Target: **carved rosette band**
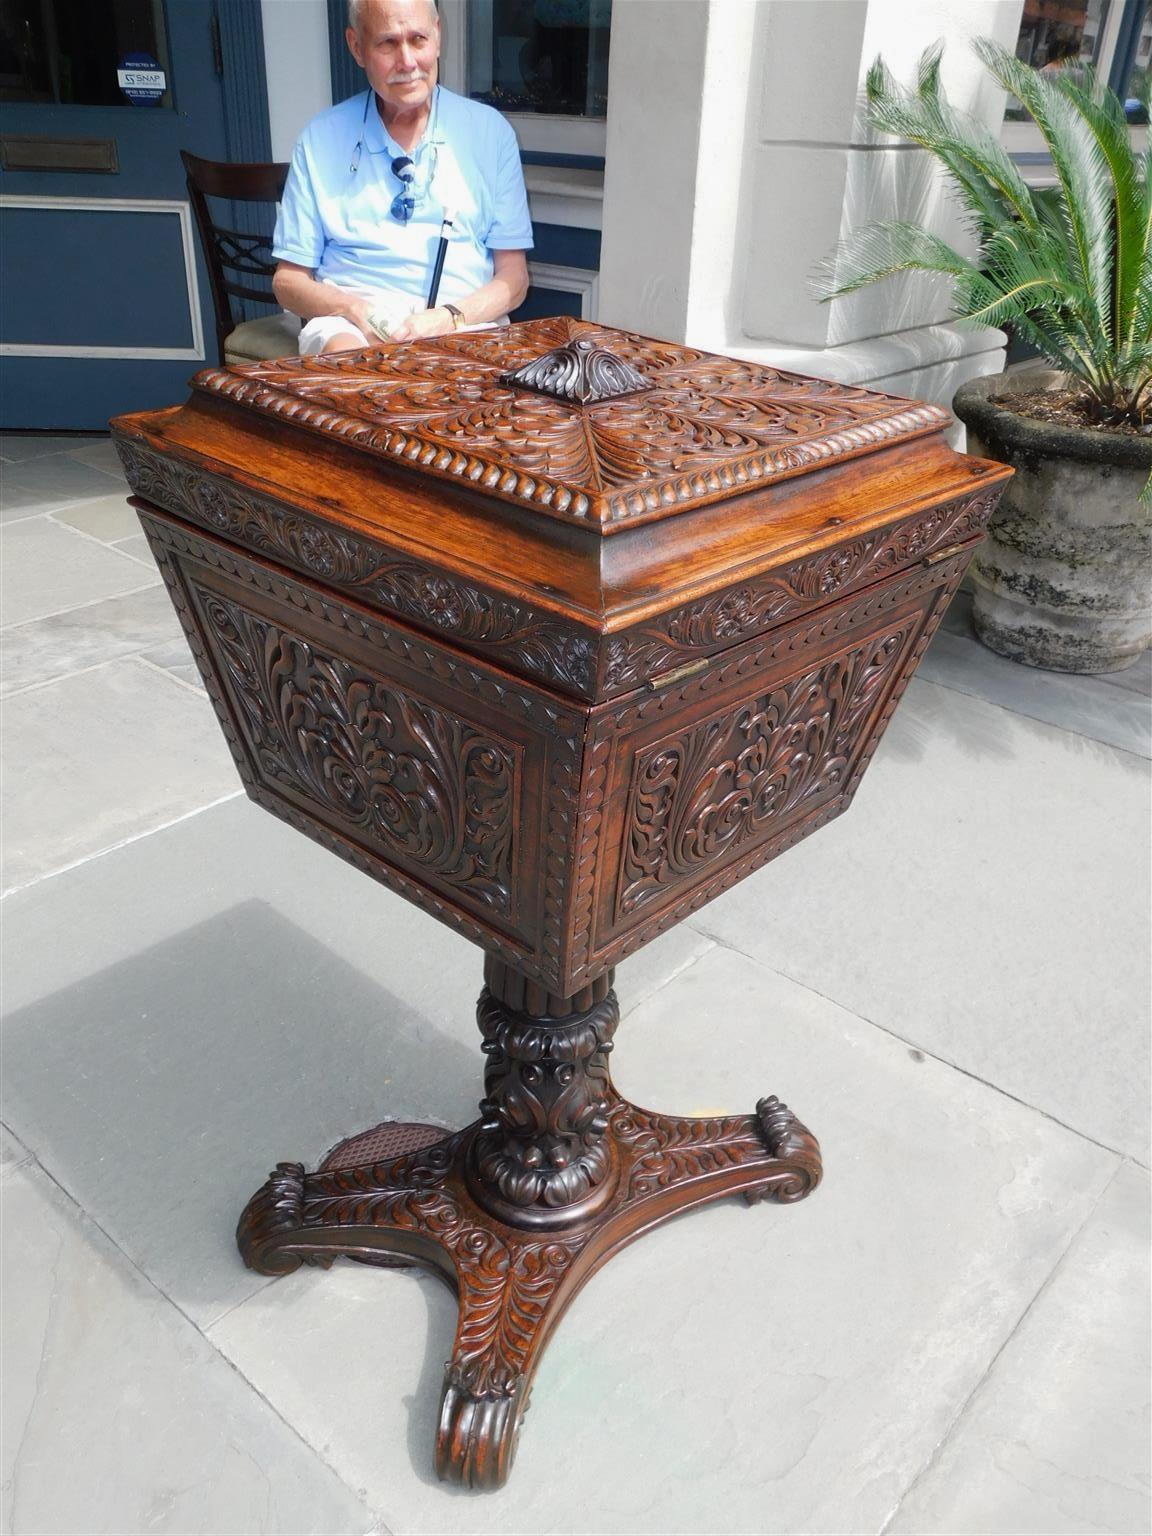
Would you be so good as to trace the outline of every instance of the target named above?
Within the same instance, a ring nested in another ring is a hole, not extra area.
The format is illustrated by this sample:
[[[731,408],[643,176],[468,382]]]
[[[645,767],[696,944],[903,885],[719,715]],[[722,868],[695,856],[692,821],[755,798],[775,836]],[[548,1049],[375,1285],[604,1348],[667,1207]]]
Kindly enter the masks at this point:
[[[294,571],[317,577],[328,587],[434,634],[452,638],[466,649],[539,678],[564,693],[590,699],[597,696],[597,675],[609,695],[640,688],[651,675],[771,631],[788,619],[822,608],[830,598],[861,589],[956,544],[980,538],[1001,494],[1002,484],[985,486],[819,554],[802,557],[722,591],[669,610],[656,621],[619,634],[599,638],[574,622],[544,613],[517,596],[490,592],[459,576],[397,554],[351,530],[331,528],[194,465],[163,458],[140,439],[118,439],[118,447],[132,490],[152,504],[257,554],[269,556]],[[161,528],[159,535],[171,541],[174,534]]]
[[[588,1011],[565,1018],[537,1018],[510,1008],[485,988],[478,1005],[478,1020],[484,1039],[486,1096],[480,1105],[482,1120],[473,1147],[472,1190],[479,1202],[504,1218],[535,1227],[566,1225],[601,1208],[614,1191],[616,1166],[607,1132],[611,1086],[607,1060],[620,1013],[614,991]]]

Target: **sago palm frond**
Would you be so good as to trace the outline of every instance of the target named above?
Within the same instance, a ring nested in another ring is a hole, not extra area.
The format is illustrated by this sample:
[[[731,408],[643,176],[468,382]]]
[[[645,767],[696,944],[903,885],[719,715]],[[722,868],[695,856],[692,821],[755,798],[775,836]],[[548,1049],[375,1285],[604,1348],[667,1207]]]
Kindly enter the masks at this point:
[[[1152,141],[1139,161],[1139,173],[1145,196],[1140,259],[1131,323],[1132,337],[1137,341],[1152,335]]]
[[[963,255],[944,239],[909,221],[882,221],[853,232],[822,267],[816,290],[827,300],[899,272],[924,271],[943,275],[952,282],[954,312],[964,321],[986,325],[1008,324],[1036,345],[1047,359],[1082,384],[1098,420],[1126,420],[1142,426],[1144,410],[1152,410],[1152,185],[1152,151],[1138,157],[1132,149],[1122,103],[1086,70],[1080,80],[1033,70],[993,41],[981,39],[973,46],[990,72],[1033,115],[1051,154],[1056,184],[1042,189],[1029,188],[993,133],[948,103],[940,83],[940,45],[921,56],[914,92],[897,84],[879,58],[867,76],[869,119],[874,126],[921,145],[943,164],[980,246],[975,260]]]
[[[1064,193],[1060,211],[1067,224],[1076,266],[1086,288],[1093,296],[1101,328],[1111,336],[1113,325],[1111,272],[1114,235],[1112,181],[1107,158],[1092,126],[1050,76],[1023,63],[999,44],[989,39],[976,39],[974,50],[999,83],[1018,98],[1040,128]]]
[[[815,292],[831,297],[853,292],[883,277],[906,271],[917,271],[948,275],[957,278],[980,278],[980,268],[940,237],[920,225],[889,219],[866,225],[842,241],[830,261],[820,264],[814,283]]]
[[[1122,105],[1115,94],[1100,86],[1088,71],[1082,85],[1067,75],[1057,75],[1056,87],[1066,95],[1092,128],[1107,162],[1112,182],[1111,196],[1115,234],[1115,332],[1118,346],[1136,339],[1137,298],[1142,272],[1151,272],[1149,244],[1152,231],[1152,187],[1139,171],[1137,158],[1132,150],[1129,129]]]
[[[938,69],[942,46],[938,45],[921,56],[919,88],[915,96],[898,85],[879,57],[868,72],[866,83],[870,122],[884,131],[922,145],[942,161],[952,177],[963,204],[984,228],[994,227],[1010,213],[1026,223],[1035,218],[1029,190],[1004,148],[978,121],[952,107],[939,89]]]

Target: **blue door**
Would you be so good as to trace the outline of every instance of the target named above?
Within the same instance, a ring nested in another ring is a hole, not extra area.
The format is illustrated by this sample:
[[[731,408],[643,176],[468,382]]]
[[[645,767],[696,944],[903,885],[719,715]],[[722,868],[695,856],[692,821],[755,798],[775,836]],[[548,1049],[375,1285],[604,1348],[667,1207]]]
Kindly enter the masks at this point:
[[[2,0],[0,7],[0,258],[0,427],[102,429],[114,413],[171,404],[184,398],[189,375],[215,358],[210,295],[187,200],[179,149],[213,159],[238,158],[227,153],[220,18],[212,0]]]

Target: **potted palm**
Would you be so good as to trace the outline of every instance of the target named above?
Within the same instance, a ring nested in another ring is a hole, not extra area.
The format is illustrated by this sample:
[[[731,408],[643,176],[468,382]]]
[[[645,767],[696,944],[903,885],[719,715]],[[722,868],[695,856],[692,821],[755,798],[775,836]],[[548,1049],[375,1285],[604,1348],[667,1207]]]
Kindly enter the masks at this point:
[[[1148,525],[1152,519],[1152,203],[1148,155],[1133,150],[1122,102],[1085,72],[1054,73],[1032,69],[990,39],[974,45],[985,67],[1031,114],[1051,151],[1053,186],[1029,187],[993,133],[948,102],[939,81],[940,46],[921,57],[915,90],[901,88],[879,58],[867,76],[869,119],[877,128],[923,146],[942,162],[979,244],[971,259],[923,226],[890,220],[862,227],[840,246],[821,295],[834,298],[897,272],[925,271],[950,277],[956,315],[974,325],[1008,325],[1038,349],[1049,370],[976,379],[960,387],[952,407],[968,429],[971,451],[1011,464],[1016,470],[972,569],[976,634],[992,649],[1030,665],[1076,672],[1107,672],[1129,665],[1150,641]]]

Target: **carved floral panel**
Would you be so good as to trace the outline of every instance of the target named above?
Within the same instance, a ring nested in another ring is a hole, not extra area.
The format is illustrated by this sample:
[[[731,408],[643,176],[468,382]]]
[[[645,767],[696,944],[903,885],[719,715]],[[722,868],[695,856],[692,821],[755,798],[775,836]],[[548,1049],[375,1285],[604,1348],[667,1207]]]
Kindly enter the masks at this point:
[[[895,680],[920,618],[917,614],[737,706],[654,743],[635,757],[623,825],[623,852],[615,911],[616,921],[629,919],[651,902],[689,884],[745,848],[772,834],[780,825],[846,787],[853,757],[881,698]]]
[[[222,676],[242,720],[263,780],[318,805],[344,831],[396,862],[502,916],[510,916],[514,905],[514,846],[518,749],[393,684],[363,672],[348,661],[205,588],[193,586],[197,606],[222,664]]]

